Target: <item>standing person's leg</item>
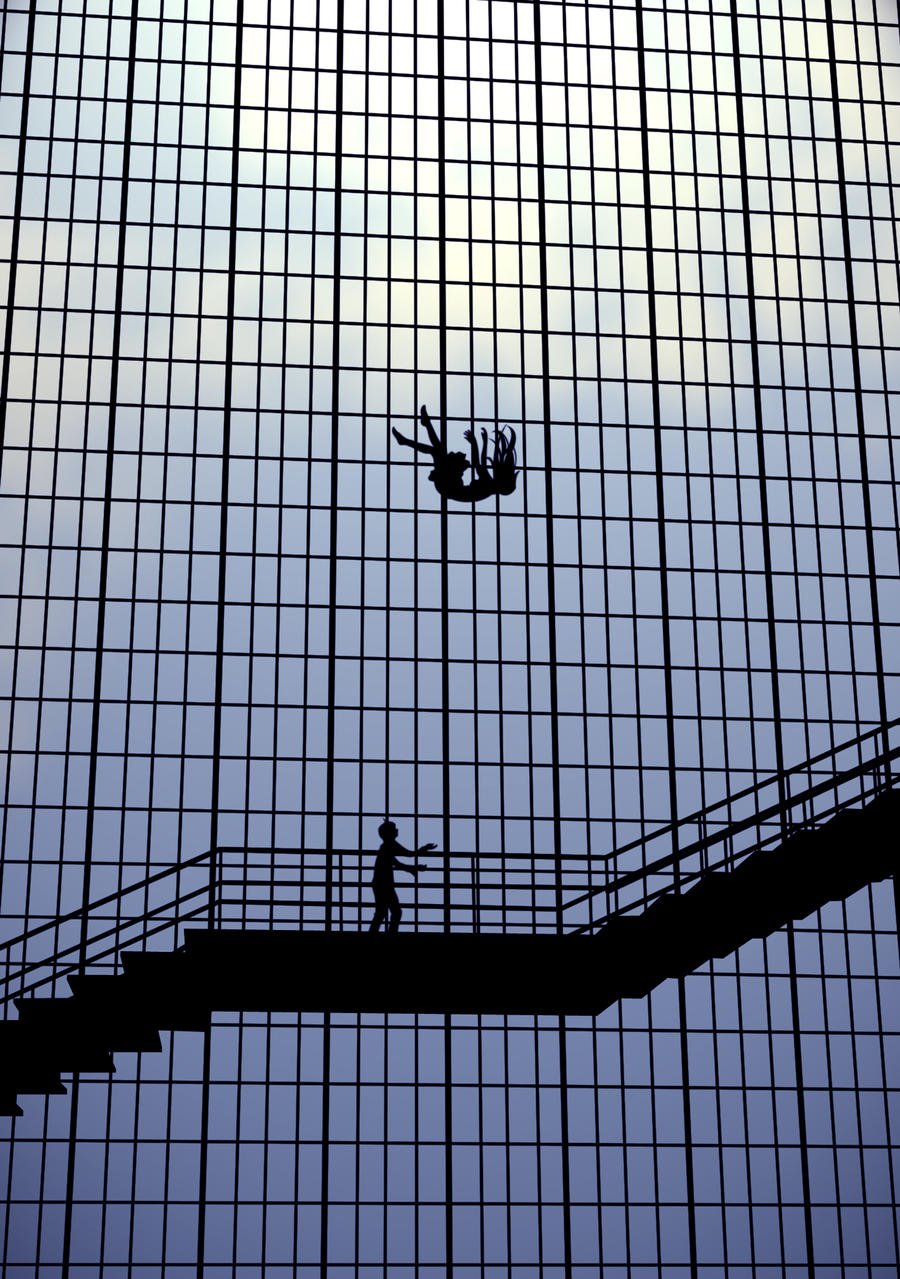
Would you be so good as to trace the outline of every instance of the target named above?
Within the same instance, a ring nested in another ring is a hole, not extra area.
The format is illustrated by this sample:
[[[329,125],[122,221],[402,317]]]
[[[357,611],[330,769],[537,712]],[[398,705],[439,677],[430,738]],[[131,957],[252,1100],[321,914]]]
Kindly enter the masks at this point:
[[[381,924],[386,922],[387,918],[389,902],[385,895],[376,891],[375,896],[375,913],[368,930],[370,932],[377,932]]]
[[[402,909],[397,895],[396,890],[392,890],[387,903],[390,913],[390,920],[388,926],[387,931],[393,933],[397,931],[402,913]]]

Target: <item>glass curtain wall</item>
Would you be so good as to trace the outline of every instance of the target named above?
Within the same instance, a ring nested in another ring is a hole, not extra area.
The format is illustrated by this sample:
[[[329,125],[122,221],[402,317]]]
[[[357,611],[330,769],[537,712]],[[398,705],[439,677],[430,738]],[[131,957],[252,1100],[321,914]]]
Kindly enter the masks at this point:
[[[121,948],[173,948],[193,926],[366,928],[377,825],[389,813],[406,844],[438,843],[417,881],[402,885],[403,928],[550,933],[586,929],[707,867],[707,835],[768,806],[777,808],[729,857],[887,783],[900,708],[897,446],[900,418],[897,204],[900,68],[897,6],[888,0],[260,0],[9,0],[0,19],[0,256],[2,260],[2,681],[6,702],[0,958],[8,1018],[18,995],[66,994],[69,971],[116,971]],[[118,1054],[114,1076],[65,1077],[65,1094],[21,1097],[22,1116],[0,1119],[3,1226],[2,1276],[554,1276],[888,1276],[896,1273],[900,1047],[897,916],[889,880],[594,1018],[215,1014],[210,1033],[164,1033],[162,1054]],[[423,403],[457,450],[467,430],[515,429],[520,470],[515,493],[469,506],[441,502],[422,460],[390,434],[415,436]],[[633,877],[664,855],[664,873]]]

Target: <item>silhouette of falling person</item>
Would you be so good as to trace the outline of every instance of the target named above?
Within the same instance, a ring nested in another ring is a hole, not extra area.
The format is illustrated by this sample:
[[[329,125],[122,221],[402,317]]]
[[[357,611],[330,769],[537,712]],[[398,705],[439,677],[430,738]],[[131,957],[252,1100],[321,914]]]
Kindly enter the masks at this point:
[[[474,431],[466,429],[464,436],[470,445],[471,461],[467,461],[464,453],[458,451],[448,452],[423,405],[420,412],[420,419],[428,437],[428,443],[408,438],[392,427],[392,433],[398,442],[418,452],[431,455],[435,466],[428,476],[441,496],[451,500],[472,503],[497,495],[509,495],[515,490],[517,478],[516,433],[512,428],[504,427],[494,432],[493,452],[488,454],[488,432],[481,429],[482,444],[479,450]],[[467,485],[464,481],[465,472],[471,469],[473,477]]]
[[[437,844],[431,843],[424,845],[413,854],[397,841],[398,827],[387,817],[377,830],[383,841],[377,853],[372,882],[375,899],[375,914],[368,931],[377,932],[381,924],[388,920],[386,931],[392,933],[397,931],[402,913],[394,882],[394,869],[400,869],[406,871],[414,876],[418,874],[418,867],[407,865],[398,860],[397,853],[417,856],[435,849]]]

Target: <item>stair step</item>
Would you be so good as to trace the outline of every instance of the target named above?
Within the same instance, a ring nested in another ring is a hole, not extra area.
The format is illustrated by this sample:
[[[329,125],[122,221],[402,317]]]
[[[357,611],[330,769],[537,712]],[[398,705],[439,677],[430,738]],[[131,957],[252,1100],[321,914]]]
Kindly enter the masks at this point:
[[[22,997],[13,1000],[18,1012],[20,1026],[27,1026],[38,1030],[47,1025],[58,1025],[61,1018],[67,1017],[71,1004],[71,999],[66,997],[39,998]]]
[[[126,978],[145,984],[155,985],[177,979],[184,970],[185,960],[182,952],[156,952],[124,951],[120,956]]]
[[[750,853],[735,869],[704,874],[680,894],[664,893],[640,914],[612,918],[597,934],[576,936],[433,933],[374,936],[364,933],[188,929],[182,951],[122,953],[123,974],[72,974],[70,998],[16,1000],[20,1019],[0,1024],[0,1114],[21,1114],[14,1094],[64,1093],[59,1071],[110,1072],[113,1052],[160,1050],[160,1030],[207,1030],[212,1010],[277,1012],[298,1010],[593,1015],[623,998],[643,998],[662,981],[691,972],[756,937],[766,937],[780,928],[899,870],[894,833],[900,821],[900,793],[889,793],[862,809],[840,813],[822,827],[797,831],[778,846]]]
[[[42,1078],[50,1071],[78,1071],[84,1073],[113,1073],[114,1065],[109,1047],[97,1041],[90,1033],[80,1032],[70,1026],[67,1013],[59,1010],[60,1025],[54,1027],[49,1020],[44,1024],[32,1024],[28,1021],[10,1022],[0,1025],[0,1050],[3,1062],[2,1073],[10,1083],[34,1077]],[[43,1003],[52,1001],[27,1001]]]
[[[116,1069],[113,1058],[112,1053],[100,1051],[92,1053],[70,1051],[62,1049],[58,1059],[59,1070],[64,1073],[93,1074],[114,1074]]]
[[[109,998],[116,1000],[122,985],[121,977],[117,975],[87,973],[89,974],[71,974],[68,978],[68,982],[73,994],[86,1002],[98,1002]]]
[[[72,997],[58,999],[24,999],[15,1001],[19,1014],[19,1024],[30,1036],[70,1039],[94,1043],[105,1046],[121,1038],[121,1030],[127,1030],[134,1035],[135,1030],[145,1028],[148,1033],[153,1031],[152,1020],[143,1009],[132,1008],[122,1011],[109,1002],[105,1005]]]
[[[60,1071],[49,1071],[44,1073],[33,1073],[21,1078],[17,1078],[14,1083],[15,1091],[18,1095],[65,1095],[66,1090],[60,1078]],[[5,1086],[11,1086],[11,1082]]]

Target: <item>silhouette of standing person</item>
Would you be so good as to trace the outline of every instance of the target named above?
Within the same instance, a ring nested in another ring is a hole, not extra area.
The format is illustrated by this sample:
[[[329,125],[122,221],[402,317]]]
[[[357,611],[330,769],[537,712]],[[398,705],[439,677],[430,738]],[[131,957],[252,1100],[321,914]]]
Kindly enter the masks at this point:
[[[398,860],[397,853],[414,855],[397,841],[398,827],[387,817],[377,830],[383,841],[377,853],[372,882],[375,899],[375,914],[368,931],[377,932],[381,924],[388,920],[386,931],[392,933],[397,931],[402,913],[394,882],[394,868],[406,871],[414,876],[418,874],[418,867],[405,864]],[[437,844],[429,843],[416,850],[416,855],[432,851]]]

